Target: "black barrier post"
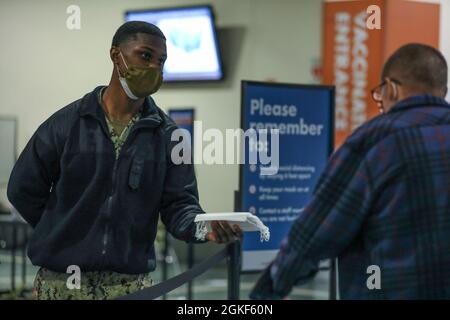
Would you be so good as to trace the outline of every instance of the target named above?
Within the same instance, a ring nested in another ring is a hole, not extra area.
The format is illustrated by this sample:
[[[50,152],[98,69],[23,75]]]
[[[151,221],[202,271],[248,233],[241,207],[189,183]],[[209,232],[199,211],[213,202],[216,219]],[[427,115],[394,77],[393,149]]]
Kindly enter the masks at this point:
[[[28,241],[28,225],[22,225],[23,232],[24,238],[22,250],[22,287],[25,288],[26,288],[26,267],[27,262],[26,257],[26,253]]]
[[[13,222],[12,227],[12,245],[11,256],[12,260],[11,265],[11,290],[15,292],[15,288],[16,264],[16,257],[17,237],[17,224]]]
[[[188,246],[188,268],[190,269],[193,267],[194,263],[194,245],[193,243],[189,243]],[[188,300],[193,300],[193,280],[192,280],[188,282],[187,297]]]
[[[330,262],[330,275],[329,294],[329,300],[336,300],[337,298],[337,289],[336,282],[337,284],[336,269],[336,259],[331,259]]]
[[[228,266],[228,300],[239,300],[240,290],[240,281],[242,256],[242,252],[241,241],[239,240],[228,245],[228,260],[227,258]],[[236,212],[240,211],[241,206],[241,202],[240,197],[241,194],[239,190],[234,190],[234,211]]]
[[[162,276],[162,280],[163,282],[167,280],[168,276],[168,264],[167,260],[170,243],[169,245],[169,237],[168,232],[169,231],[165,230],[164,237],[163,257]],[[165,293],[162,297],[163,300],[166,300],[167,297]]]
[[[238,240],[228,245],[228,256],[227,260],[228,266],[228,300],[239,300],[240,288],[240,282],[241,260],[241,242]]]

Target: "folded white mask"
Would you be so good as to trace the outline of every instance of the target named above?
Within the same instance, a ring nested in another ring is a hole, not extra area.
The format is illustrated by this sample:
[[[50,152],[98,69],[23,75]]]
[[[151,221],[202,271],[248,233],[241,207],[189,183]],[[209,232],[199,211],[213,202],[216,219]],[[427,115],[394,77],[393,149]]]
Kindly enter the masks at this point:
[[[211,224],[212,221],[224,221],[228,222],[231,226],[236,225],[240,227],[243,232],[259,231],[261,238],[261,242],[265,241],[269,241],[270,237],[270,232],[268,227],[264,225],[258,217],[254,215],[249,212],[230,212],[228,213],[214,213],[198,214],[195,219],[196,225],[197,223],[195,235],[198,240],[204,241],[207,233],[212,231]]]

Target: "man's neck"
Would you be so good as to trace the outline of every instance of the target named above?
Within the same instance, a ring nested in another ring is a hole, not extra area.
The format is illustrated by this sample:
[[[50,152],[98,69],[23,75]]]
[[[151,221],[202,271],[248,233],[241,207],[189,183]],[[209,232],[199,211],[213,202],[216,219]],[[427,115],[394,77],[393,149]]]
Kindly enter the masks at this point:
[[[111,120],[123,121],[127,121],[131,119],[138,111],[144,102],[144,98],[137,100],[132,100],[128,98],[120,86],[120,82],[118,87],[116,83],[110,83],[103,94],[102,99],[104,109],[105,108],[108,115]]]

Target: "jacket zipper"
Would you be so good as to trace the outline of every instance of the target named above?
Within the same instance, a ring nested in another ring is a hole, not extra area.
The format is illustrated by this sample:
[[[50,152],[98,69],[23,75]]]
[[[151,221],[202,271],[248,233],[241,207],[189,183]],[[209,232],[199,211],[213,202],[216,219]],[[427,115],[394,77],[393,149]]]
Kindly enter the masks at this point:
[[[108,224],[112,214],[112,207],[113,197],[115,190],[116,179],[117,173],[118,162],[120,155],[119,153],[119,157],[115,158],[112,176],[112,182],[111,191],[108,198],[107,211],[107,219],[105,224],[105,228],[103,238],[103,247],[102,254],[105,258],[107,252],[107,248],[109,237],[109,226]]]
[[[129,133],[127,138],[122,146],[121,150],[119,153],[118,157],[115,158],[113,169],[112,177],[112,181],[111,192],[108,198],[107,213],[107,219],[105,225],[103,237],[103,244],[102,255],[105,264],[108,243],[109,239],[109,228],[108,224],[112,214],[112,207],[113,195],[115,191],[115,188],[117,172],[118,163],[123,149],[128,145],[129,140],[133,138],[132,134],[136,131],[136,123],[131,129]],[[111,140],[111,144],[113,144],[112,141]],[[113,149],[115,149],[114,144]]]
[[[104,122],[96,117],[100,124],[101,127],[108,138],[113,148],[115,158],[112,176],[112,181],[111,192],[108,198],[107,213],[107,218],[105,224],[104,232],[102,242],[103,245],[101,253],[103,258],[103,265],[107,264],[106,263],[106,256],[110,229],[108,224],[112,214],[112,205],[113,195],[115,191],[116,178],[117,172],[118,163],[120,159],[120,156],[124,147],[128,145],[130,139],[132,139],[135,132],[138,127],[139,129],[139,123],[137,123],[131,128],[130,132],[119,153],[119,154],[116,158],[115,153],[115,147],[113,143],[110,138],[110,134],[108,129]]]

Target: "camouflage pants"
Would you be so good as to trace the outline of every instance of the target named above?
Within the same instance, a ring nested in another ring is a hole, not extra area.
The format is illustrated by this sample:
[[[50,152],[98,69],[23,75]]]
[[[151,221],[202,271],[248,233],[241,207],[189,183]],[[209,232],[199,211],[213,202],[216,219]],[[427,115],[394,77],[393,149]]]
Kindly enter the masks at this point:
[[[81,274],[80,289],[69,289],[67,286],[67,280],[70,274],[60,273],[54,272],[44,268],[40,268],[34,280],[34,295],[37,300],[99,300],[114,299],[121,296],[152,286],[153,282],[149,274],[130,275],[117,273],[109,271],[95,272],[84,272]]]

